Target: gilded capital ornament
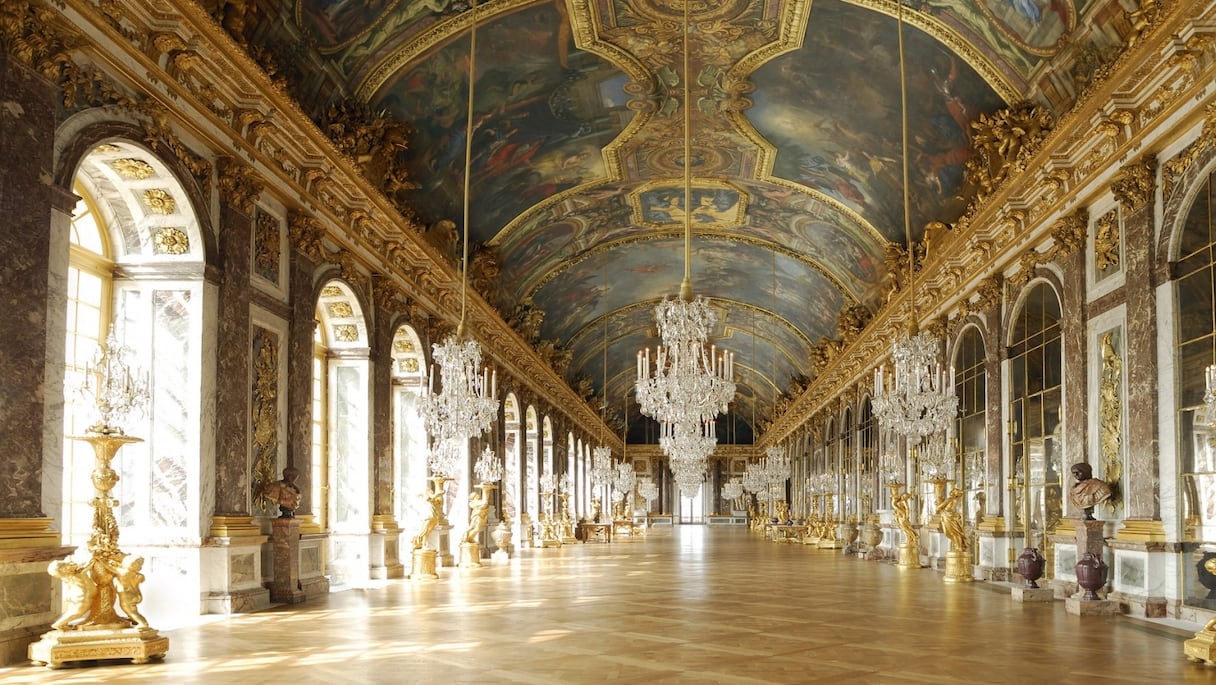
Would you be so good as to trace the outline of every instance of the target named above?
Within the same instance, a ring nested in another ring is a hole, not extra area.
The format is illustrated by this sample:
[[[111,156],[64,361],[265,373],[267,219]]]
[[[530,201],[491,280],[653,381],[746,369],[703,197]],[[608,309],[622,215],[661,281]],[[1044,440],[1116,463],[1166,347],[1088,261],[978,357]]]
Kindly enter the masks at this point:
[[[222,199],[238,210],[249,215],[253,211],[254,202],[263,190],[264,185],[252,167],[229,157],[224,157],[219,160],[218,171],[218,182]]]
[[[1157,162],[1156,158],[1150,154],[1126,165],[1120,170],[1112,184],[1112,191],[1116,199],[1131,212],[1135,212],[1147,205],[1152,196],[1154,185]]]
[[[293,211],[288,214],[288,227],[290,241],[300,253],[307,257],[315,263],[324,261],[325,253],[322,243],[325,233],[324,227],[319,220],[309,215],[299,212]]]
[[[1086,234],[1088,222],[1088,210],[1080,207],[1077,211],[1060,219],[1052,228],[1052,237],[1059,252],[1054,256],[1064,257],[1074,253],[1085,245]]]

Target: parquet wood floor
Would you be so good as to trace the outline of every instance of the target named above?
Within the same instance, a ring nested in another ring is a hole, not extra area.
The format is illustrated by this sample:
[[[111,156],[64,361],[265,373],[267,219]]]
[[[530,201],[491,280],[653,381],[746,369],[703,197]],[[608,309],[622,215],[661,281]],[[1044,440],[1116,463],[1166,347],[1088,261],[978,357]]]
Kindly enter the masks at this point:
[[[984,583],[946,585],[932,569],[910,570],[792,544],[774,544],[744,530],[683,526],[631,541],[521,551],[509,564],[470,570],[441,569],[442,579],[432,582],[389,581],[380,587],[342,592],[300,605],[208,621],[167,632],[172,645],[165,662],[145,665],[112,664],[55,671],[27,666],[0,670],[1,683],[202,683],[222,685],[366,683],[695,684],[841,683],[1216,683],[1216,670],[1187,662],[1182,654],[1182,634],[1120,617],[1078,617],[1066,613],[1062,604],[1019,604],[1010,600],[1008,587]]]

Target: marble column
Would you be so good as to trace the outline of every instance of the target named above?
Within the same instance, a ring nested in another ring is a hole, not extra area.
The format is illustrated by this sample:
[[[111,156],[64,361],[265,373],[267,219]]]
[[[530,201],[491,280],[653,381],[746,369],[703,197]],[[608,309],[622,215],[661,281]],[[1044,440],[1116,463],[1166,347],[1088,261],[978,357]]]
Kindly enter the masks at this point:
[[[1122,483],[1125,525],[1116,535],[1123,540],[1161,541],[1165,539],[1156,490],[1158,478],[1158,385],[1156,302],[1156,289],[1152,280],[1154,233],[1156,158],[1150,155],[1127,165],[1113,183],[1112,189],[1121,206],[1125,244],[1132,248],[1125,251],[1126,332],[1124,369],[1126,374],[1127,406],[1135,409],[1127,414],[1125,474]]]
[[[58,603],[51,578],[45,573],[49,561],[71,554],[73,547],[61,547],[59,533],[48,529],[56,512],[43,512],[44,463],[61,464],[62,428],[46,399],[61,394],[64,330],[62,285],[52,287],[51,274],[62,273],[67,257],[66,216],[71,216],[75,196],[44,181],[52,176],[57,87],[13,57],[0,50],[0,101],[5,102],[5,114],[0,117],[0,148],[13,163],[0,166],[0,217],[5,222],[0,234],[0,291],[5,293],[4,316],[0,318],[0,375],[6,384],[0,403],[0,464],[5,475],[0,481],[0,618],[0,666],[25,661],[26,648],[57,617]]]

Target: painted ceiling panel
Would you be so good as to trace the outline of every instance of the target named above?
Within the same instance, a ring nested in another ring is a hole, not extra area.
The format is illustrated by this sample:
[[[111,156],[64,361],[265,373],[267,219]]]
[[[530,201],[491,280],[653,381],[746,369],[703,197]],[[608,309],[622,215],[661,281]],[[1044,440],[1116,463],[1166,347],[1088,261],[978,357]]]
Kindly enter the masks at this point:
[[[836,338],[841,308],[879,309],[890,287],[886,257],[905,242],[900,88],[895,0],[723,0],[689,5],[690,23],[685,27],[683,0],[489,0],[478,4],[469,239],[494,247],[500,264],[501,307],[527,303],[545,313],[538,339],[572,355],[567,379],[622,408],[632,396],[636,350],[657,345],[652,307],[678,291],[683,273],[685,221],[693,233],[692,290],[711,299],[719,318],[713,341],[736,354],[739,392],[730,412],[748,424],[772,419],[773,397],[812,376],[812,347],[823,338]],[[468,103],[470,4],[467,0],[278,0],[338,88],[408,124],[407,166],[418,190],[402,194],[419,220],[461,222]],[[930,221],[953,221],[969,198],[961,169],[972,153],[969,122],[1026,96],[1027,83],[1065,45],[1095,0],[913,0],[904,4],[912,238]],[[692,178],[685,207],[684,168]]]

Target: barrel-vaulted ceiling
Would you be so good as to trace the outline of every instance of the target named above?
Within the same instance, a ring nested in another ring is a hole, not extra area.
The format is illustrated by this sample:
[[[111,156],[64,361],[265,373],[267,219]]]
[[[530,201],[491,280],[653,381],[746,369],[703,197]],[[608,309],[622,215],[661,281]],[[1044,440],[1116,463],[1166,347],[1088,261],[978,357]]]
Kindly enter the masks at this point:
[[[771,418],[775,396],[813,376],[812,347],[837,335],[841,309],[873,313],[890,286],[886,254],[905,242],[896,3],[885,0],[693,0],[685,28],[683,0],[492,0],[477,6],[470,240],[497,249],[504,311],[525,303],[545,312],[539,338],[571,353],[568,378],[573,387],[586,380],[616,408],[632,395],[637,350],[657,345],[653,306],[678,292],[684,268],[684,107],[691,107],[692,284],[695,293],[710,298],[718,316],[715,344],[735,352],[739,394],[730,411],[748,427]],[[1034,73],[1068,40],[1088,0],[915,0],[904,9],[912,239],[918,240],[927,222],[956,220],[967,202],[963,165],[972,155],[969,121],[1024,98]],[[282,0],[291,3],[290,22],[311,40],[322,64],[352,95],[411,126],[408,201],[424,223],[461,218],[471,19],[465,0]],[[684,32],[688,35],[689,70],[683,71]],[[691,101],[683,102],[686,78]]]

